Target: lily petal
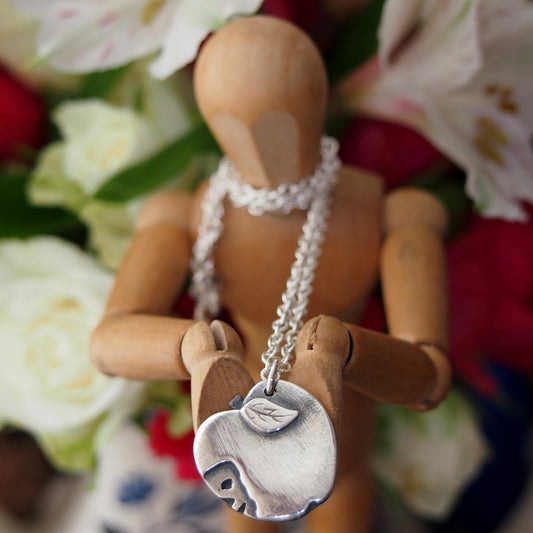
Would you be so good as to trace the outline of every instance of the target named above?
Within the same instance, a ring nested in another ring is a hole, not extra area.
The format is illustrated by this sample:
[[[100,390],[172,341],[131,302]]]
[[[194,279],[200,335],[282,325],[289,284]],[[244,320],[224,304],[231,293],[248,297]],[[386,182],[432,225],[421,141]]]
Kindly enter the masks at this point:
[[[382,17],[379,29],[379,58],[382,66],[387,67],[392,64],[394,57],[394,52],[400,48],[419,21],[423,0],[393,0],[386,3],[383,9]]]
[[[44,15],[49,7],[48,3],[37,0],[9,0],[10,3],[22,11],[27,13],[36,17],[40,17]]]
[[[143,15],[147,0],[92,0],[84,2],[56,2],[50,8],[42,22],[39,37],[39,53],[43,56],[51,55],[50,64],[59,70],[82,73],[113,68],[153,52],[160,46],[163,35],[167,29],[169,16],[172,7],[171,3],[165,3],[149,23],[143,22]]]
[[[243,15],[252,14],[256,12],[262,4],[264,0],[222,0],[221,5],[222,13],[225,19],[227,19],[237,14]]]
[[[190,62],[194,59],[203,40],[211,31],[221,26],[229,18],[238,14],[250,14],[257,11],[263,0],[182,0],[175,8],[172,22],[162,44],[161,55],[150,65],[150,72],[155,78],[164,79],[172,73]]]
[[[251,14],[259,8],[263,0],[55,0],[45,3],[40,0],[10,0],[16,5],[40,20],[38,43],[38,60],[48,59],[51,65],[61,71],[73,73],[85,73],[113,68],[150,54],[162,48],[160,56],[153,62],[150,69],[156,78],[165,78],[194,59],[199,46],[208,33],[220,27],[231,17],[238,14]]]
[[[485,0],[480,3],[479,20],[481,43],[485,62],[492,64],[499,62],[505,57],[518,52],[525,46],[531,45],[532,39],[533,17],[533,3],[527,0],[490,0]]]
[[[149,71],[152,76],[159,79],[164,79],[176,70],[184,66],[193,60],[201,43],[213,27],[210,18],[210,13],[202,12],[201,8],[202,0],[196,3],[186,0],[175,6],[171,24],[163,40],[160,55],[150,64]]]
[[[447,2],[406,0],[387,0],[380,28],[382,69],[371,77],[352,75],[341,87],[341,95],[353,110],[414,126],[451,159],[464,168],[468,175],[467,192],[475,201],[484,215],[522,221],[527,219],[527,213],[521,206],[520,201],[533,202],[533,152],[531,144],[533,129],[533,80],[530,73],[533,62],[533,3],[529,0],[451,0]]]
[[[479,0],[449,0],[445,2],[434,0],[419,1],[389,0],[385,6],[382,20],[379,31],[380,45],[380,56],[385,71],[385,75],[401,85],[414,87],[425,93],[436,94],[444,93],[466,84],[480,69],[482,62],[478,31],[478,18]]]
[[[483,97],[478,92],[461,92],[444,96],[426,108],[431,124],[431,129],[426,133],[439,148],[467,171],[467,192],[474,200],[484,215],[522,221],[527,219],[526,213],[519,204],[521,200],[533,202],[533,155],[529,142],[529,133],[522,121],[513,116],[485,103]]]

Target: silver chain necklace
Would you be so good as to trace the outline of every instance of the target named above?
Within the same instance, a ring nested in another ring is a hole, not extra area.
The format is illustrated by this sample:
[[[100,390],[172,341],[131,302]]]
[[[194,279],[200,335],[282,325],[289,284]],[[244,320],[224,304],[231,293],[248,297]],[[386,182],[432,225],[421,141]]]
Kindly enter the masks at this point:
[[[202,204],[202,218],[200,223],[191,261],[192,281],[191,293],[196,300],[195,320],[209,320],[216,316],[220,309],[219,291],[216,278],[213,254],[217,242],[223,230],[224,200],[226,195],[236,207],[245,207],[251,215],[259,216],[265,213],[286,214],[295,209],[308,211],[295,254],[295,258],[286,287],[277,310],[277,318],[272,325],[273,331],[267,342],[267,350],[260,356],[265,366],[261,373],[262,379],[267,380],[267,393],[271,395],[282,373],[290,371],[290,363],[298,333],[302,326],[312,288],[312,283],[326,227],[332,188],[335,183],[340,162],[337,156],[338,144],[334,138],[322,137],[321,142],[321,161],[313,174],[295,183],[281,185],[274,189],[257,189],[242,181],[237,170],[227,158],[223,158],[217,171],[211,179]]]
[[[280,380],[281,373],[290,371],[290,362],[298,334],[306,314],[312,283],[326,228],[332,189],[335,184],[340,163],[337,157],[338,143],[332,138],[322,138],[321,143],[321,160],[314,173],[295,184],[284,184],[275,189],[256,189],[242,182],[235,168],[227,159],[223,159],[206,192],[202,205],[202,216],[191,262],[193,276],[191,291],[197,302],[194,316],[198,320],[208,320],[218,314],[220,303],[213,256],[216,244],[223,230],[224,200],[226,196],[236,207],[244,207],[253,215],[268,213],[286,214],[295,209],[307,211],[286,288],[282,296],[262,360],[265,366],[261,373],[263,381],[255,385],[244,399],[239,396],[230,403],[232,410],[215,413],[205,420],[197,430],[194,445],[194,456],[199,471],[210,489],[235,510],[249,517],[271,521],[284,521],[299,518],[327,498],[333,489],[336,467],[336,444],[334,428],[324,408],[314,396],[294,383]]]

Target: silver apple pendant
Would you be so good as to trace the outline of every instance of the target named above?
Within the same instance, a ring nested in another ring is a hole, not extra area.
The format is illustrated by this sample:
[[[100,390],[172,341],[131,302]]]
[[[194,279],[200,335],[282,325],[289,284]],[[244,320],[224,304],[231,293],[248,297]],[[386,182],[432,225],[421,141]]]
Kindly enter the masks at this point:
[[[194,443],[194,457],[199,470],[210,489],[236,511],[255,519],[269,521],[286,521],[300,518],[327,499],[333,489],[336,466],[336,445],[334,429],[324,408],[311,394],[293,383],[279,380],[274,394],[268,397],[265,392],[266,380],[254,386],[243,401],[240,396],[231,403],[233,410],[216,413],[204,421],[198,429]]]

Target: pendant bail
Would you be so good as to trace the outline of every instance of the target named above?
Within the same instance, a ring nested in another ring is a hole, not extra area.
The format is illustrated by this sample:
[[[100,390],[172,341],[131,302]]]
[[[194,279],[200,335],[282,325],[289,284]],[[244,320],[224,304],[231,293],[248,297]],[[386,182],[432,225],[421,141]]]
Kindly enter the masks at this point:
[[[271,396],[274,394],[278,379],[278,375],[279,359],[274,359],[271,365],[268,375],[265,388],[265,393],[267,396]]]

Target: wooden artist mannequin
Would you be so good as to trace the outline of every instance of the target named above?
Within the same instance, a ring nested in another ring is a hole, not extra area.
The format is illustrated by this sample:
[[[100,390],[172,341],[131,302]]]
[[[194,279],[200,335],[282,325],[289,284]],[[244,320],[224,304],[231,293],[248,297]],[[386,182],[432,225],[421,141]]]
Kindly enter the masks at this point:
[[[334,190],[331,211],[307,313],[308,321],[299,335],[293,367],[287,378],[311,392],[326,408],[338,433],[339,460],[337,485],[330,499],[307,516],[310,532],[368,532],[371,524],[373,489],[367,461],[373,444],[375,399],[423,410],[435,406],[445,396],[450,378],[446,357],[447,341],[444,258],[440,239],[446,228],[446,215],[441,205],[429,194],[414,190],[398,191],[384,198],[380,178],[343,166]],[[91,352],[93,361],[102,372],[139,380],[191,379],[195,428],[212,413],[228,409],[228,402],[238,394],[244,396],[258,379],[262,366],[259,356],[264,350],[290,270],[306,212],[256,216],[225,201],[224,229],[215,251],[216,270],[221,280],[221,301],[231,315],[239,335],[226,324],[198,322],[167,316],[184,284],[201,214],[203,187],[192,197],[176,191],[161,192],[147,201],[140,214],[135,237],[120,269],[103,319],[92,337]],[[232,22],[208,41],[201,53],[195,71],[195,93],[205,120],[244,180],[256,187],[277,187],[280,183],[295,182],[313,172],[318,161],[327,95],[326,75],[319,54],[309,39],[291,24],[267,17],[251,17]],[[390,336],[356,326],[366,298],[381,275]],[[277,524],[253,521],[232,511],[228,528],[232,533],[277,531]]]

